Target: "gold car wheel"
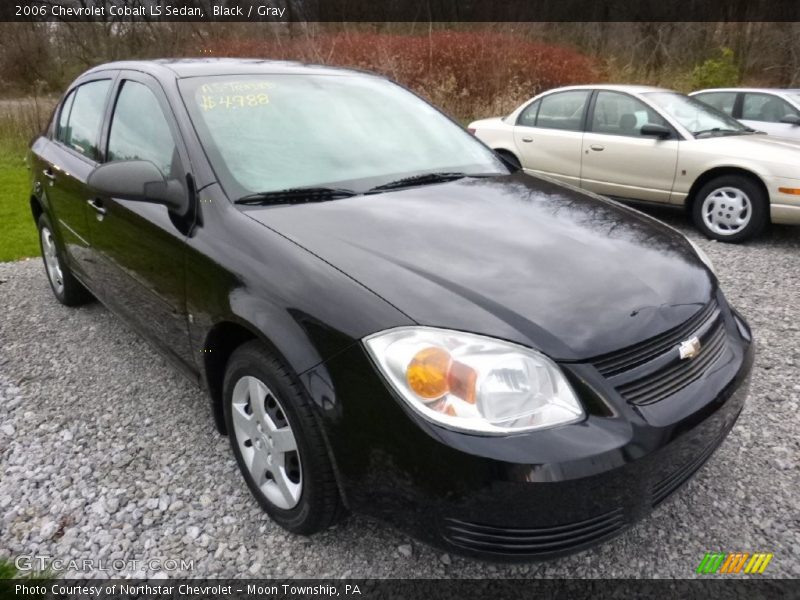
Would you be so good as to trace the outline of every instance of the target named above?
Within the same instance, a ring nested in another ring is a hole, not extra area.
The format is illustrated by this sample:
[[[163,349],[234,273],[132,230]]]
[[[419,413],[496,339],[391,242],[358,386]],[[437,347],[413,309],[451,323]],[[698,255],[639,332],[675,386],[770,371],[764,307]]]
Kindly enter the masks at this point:
[[[712,191],[703,201],[702,208],[702,217],[707,227],[713,232],[722,236],[730,236],[742,231],[750,222],[753,213],[751,200],[742,190],[732,187],[722,187]]]

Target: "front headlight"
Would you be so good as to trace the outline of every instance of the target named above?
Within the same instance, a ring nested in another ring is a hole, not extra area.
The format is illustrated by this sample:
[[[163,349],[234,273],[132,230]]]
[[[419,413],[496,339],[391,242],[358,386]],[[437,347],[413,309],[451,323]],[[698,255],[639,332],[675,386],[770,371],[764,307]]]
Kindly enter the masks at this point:
[[[492,434],[501,434],[539,429],[575,422],[583,418],[584,412],[573,391],[559,368],[552,360],[533,350],[506,342],[473,334],[425,327],[404,327],[371,335],[364,339],[365,346],[382,373],[411,408],[428,419],[453,429]]]

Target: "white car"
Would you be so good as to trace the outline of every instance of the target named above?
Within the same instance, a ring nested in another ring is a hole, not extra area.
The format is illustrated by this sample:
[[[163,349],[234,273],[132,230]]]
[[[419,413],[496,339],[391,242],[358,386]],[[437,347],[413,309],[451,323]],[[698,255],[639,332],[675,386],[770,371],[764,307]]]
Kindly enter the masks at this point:
[[[560,88],[548,91],[524,103],[509,115],[472,122],[468,128],[486,144],[530,174],[544,175],[609,197],[687,206],[698,228],[710,238],[736,243],[758,234],[767,223],[800,224],[800,142],[757,133],[732,118],[695,99],[667,89],[641,86],[600,85]]]
[[[721,88],[696,91],[690,95],[735,118],[749,127],[775,135],[800,139],[800,89],[738,88]]]

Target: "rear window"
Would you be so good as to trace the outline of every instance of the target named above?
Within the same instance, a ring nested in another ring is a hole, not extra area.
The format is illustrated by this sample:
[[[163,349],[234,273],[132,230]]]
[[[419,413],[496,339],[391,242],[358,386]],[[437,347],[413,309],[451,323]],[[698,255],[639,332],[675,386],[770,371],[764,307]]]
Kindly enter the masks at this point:
[[[100,130],[109,90],[111,85],[110,80],[99,80],[84,84],[75,89],[67,99],[60,114],[58,126],[57,139],[66,145],[93,160],[97,160],[99,156],[99,146]]]
[[[590,94],[590,90],[574,90],[551,94],[541,99],[536,121],[536,127],[575,131],[581,131],[583,119],[586,104]]]
[[[696,94],[694,97],[718,110],[723,112],[732,117],[737,93],[735,92],[712,92],[708,93]]]
[[[56,131],[56,139],[64,143],[68,143],[70,133],[68,125],[69,118],[76,91],[74,89],[67,97],[63,103],[60,111]]]

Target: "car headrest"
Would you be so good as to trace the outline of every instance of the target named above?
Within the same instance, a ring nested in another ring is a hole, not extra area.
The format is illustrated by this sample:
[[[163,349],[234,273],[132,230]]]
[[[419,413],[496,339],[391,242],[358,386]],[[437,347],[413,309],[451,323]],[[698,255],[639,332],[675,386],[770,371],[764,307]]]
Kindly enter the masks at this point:
[[[622,131],[630,132],[634,130],[636,126],[637,122],[636,116],[630,113],[626,113],[621,116],[619,122],[619,129]]]
[[[768,121],[777,121],[784,117],[784,110],[781,102],[775,99],[771,99],[763,105],[760,111],[760,119]]]

